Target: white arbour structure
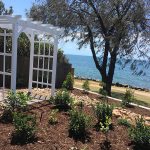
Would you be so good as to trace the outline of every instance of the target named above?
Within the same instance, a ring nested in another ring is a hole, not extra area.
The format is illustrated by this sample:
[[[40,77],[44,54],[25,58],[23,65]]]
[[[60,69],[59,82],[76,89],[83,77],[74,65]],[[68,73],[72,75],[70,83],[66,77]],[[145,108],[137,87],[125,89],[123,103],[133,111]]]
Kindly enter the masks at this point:
[[[4,33],[0,33],[0,36],[2,36],[4,41],[3,51],[0,52],[0,56],[3,60],[3,66],[1,71],[0,69],[0,75],[4,76],[3,77],[3,91],[5,88],[5,76],[11,76],[11,90],[15,92],[16,90],[17,67],[17,48],[18,38],[20,34],[20,33],[24,32],[27,36],[29,38],[31,47],[30,48],[30,60],[29,81],[29,92],[31,92],[33,83],[37,85],[36,86],[40,85],[41,87],[45,86],[47,87],[51,87],[51,95],[54,95],[55,89],[56,72],[57,58],[57,53],[58,39],[61,34],[62,36],[63,30],[48,24],[42,24],[42,22],[34,21],[33,22],[31,18],[24,19],[19,15],[14,16],[10,15],[4,15],[0,16],[0,28],[4,29]],[[9,51],[6,47],[6,40],[7,36],[12,37],[12,47],[11,54]],[[7,56],[11,57],[11,70],[6,70],[6,64],[5,59]],[[36,72],[36,79],[34,78],[33,77],[33,72]],[[7,33],[5,29],[12,31],[12,33]],[[47,62],[48,60],[48,65],[44,65],[46,59]],[[40,67],[40,62],[42,59],[43,63]],[[41,79],[39,82],[39,74],[41,74]],[[49,65],[53,64],[51,69],[50,70]],[[37,63],[33,61],[37,60]],[[37,42],[37,39],[41,39],[39,40]],[[35,67],[34,63],[36,63]],[[46,77],[46,81],[45,79],[44,77]],[[50,53],[53,52],[53,54]],[[48,78],[51,77],[51,79]],[[37,37],[39,38],[34,38]]]

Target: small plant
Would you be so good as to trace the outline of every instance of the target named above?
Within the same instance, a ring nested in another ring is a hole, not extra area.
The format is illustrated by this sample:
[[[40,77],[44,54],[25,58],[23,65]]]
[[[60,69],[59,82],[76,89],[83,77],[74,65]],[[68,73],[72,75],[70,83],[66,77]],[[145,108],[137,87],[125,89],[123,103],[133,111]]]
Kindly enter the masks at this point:
[[[49,118],[49,124],[52,124],[53,125],[57,123],[58,122],[57,117],[58,109],[54,109],[56,110],[52,110],[50,113]]]
[[[150,145],[150,127],[146,126],[145,123],[144,119],[142,117],[140,118],[136,118],[136,123],[135,127],[130,128],[129,133],[129,135],[133,141],[134,141],[136,145],[147,147],[149,147]]]
[[[63,82],[62,87],[63,88],[67,89],[68,90],[72,90],[73,88],[74,81],[73,77],[71,73],[68,73],[68,74],[65,81]]]
[[[128,128],[132,126],[131,125],[127,119],[120,118],[119,120],[118,118],[118,124],[121,125],[128,127]]]
[[[134,99],[134,92],[129,88],[128,88],[125,93],[124,97],[122,101],[122,105],[125,106],[129,106],[132,101],[133,103]]]
[[[14,92],[10,91],[8,94],[7,98],[5,102],[7,109],[9,109],[13,111],[13,112],[16,111],[20,111],[25,109],[27,105],[27,103],[30,99],[31,101],[31,97],[28,95],[22,92],[19,92],[15,94]]]
[[[27,95],[22,92],[19,92],[15,94],[14,92],[10,91],[8,94],[7,99],[5,101],[5,105],[3,115],[1,117],[1,121],[6,122],[12,122],[13,120],[13,112],[20,112],[26,110],[27,104],[27,103],[31,98],[31,97]]]
[[[73,103],[73,99],[70,95],[69,92],[68,92],[65,90],[61,90],[57,92],[55,97],[53,99],[55,105],[60,107],[67,108],[71,108],[71,107]]]
[[[101,88],[99,90],[99,94],[104,95],[102,96],[107,96],[107,94],[106,90],[105,90]]]
[[[90,118],[83,113],[82,111],[73,110],[71,111],[70,112],[70,117],[69,130],[71,134],[72,135],[76,137],[84,136],[86,133],[88,126],[89,128],[90,122]]]
[[[112,114],[113,110],[113,106],[111,105],[106,104],[108,103],[99,103],[94,107],[92,108],[94,108],[94,112],[97,119],[97,121],[98,129],[102,129],[102,130],[106,128],[106,131],[109,126],[110,128]]]
[[[36,118],[32,116],[21,113],[14,113],[14,116],[13,123],[15,127],[15,131],[12,134],[12,143],[18,144],[16,143],[23,144],[28,143],[33,141],[34,140],[35,140],[36,124]]]
[[[82,86],[82,88],[83,88],[85,92],[90,90],[89,83],[88,79],[87,81],[86,79]]]
[[[107,116],[106,117],[105,122],[104,123],[100,122],[100,130],[106,134],[107,134],[108,130],[109,131],[111,123],[111,118]]]

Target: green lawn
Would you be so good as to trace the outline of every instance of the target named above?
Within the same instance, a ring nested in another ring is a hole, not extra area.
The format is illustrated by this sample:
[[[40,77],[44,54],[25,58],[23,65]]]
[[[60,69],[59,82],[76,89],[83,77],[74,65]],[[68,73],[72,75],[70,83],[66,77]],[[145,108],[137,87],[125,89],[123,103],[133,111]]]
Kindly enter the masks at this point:
[[[150,92],[149,92],[134,90],[134,95],[136,99],[136,100],[137,101],[133,102],[141,105],[150,107]],[[113,86],[112,89],[112,97],[120,99],[122,99],[124,94],[126,90],[127,89],[123,87],[119,87]],[[91,91],[96,92],[98,92],[100,87],[99,82],[93,81],[89,81]],[[85,80],[83,80],[75,79],[75,83],[74,86],[78,88],[82,88],[82,85]]]

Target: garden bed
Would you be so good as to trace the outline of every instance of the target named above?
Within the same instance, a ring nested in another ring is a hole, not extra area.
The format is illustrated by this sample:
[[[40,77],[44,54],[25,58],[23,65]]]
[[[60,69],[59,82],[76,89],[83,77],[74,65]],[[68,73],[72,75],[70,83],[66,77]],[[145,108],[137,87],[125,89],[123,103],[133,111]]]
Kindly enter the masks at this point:
[[[88,115],[92,118],[91,127],[85,137],[77,139],[75,139],[69,135],[69,113],[62,111],[58,112],[57,116],[58,120],[58,123],[54,125],[51,125],[48,123],[49,113],[55,108],[54,105],[48,103],[48,101],[39,102],[29,106],[28,114],[35,114],[37,119],[37,130],[36,135],[37,139],[34,143],[30,143],[22,145],[11,145],[11,134],[14,130],[13,124],[6,124],[0,123],[0,149],[11,150],[33,149],[40,150],[94,150],[92,149],[99,150],[103,150],[109,147],[110,150],[123,150],[127,149],[130,150],[134,149],[134,144],[130,139],[128,133],[128,128],[124,126],[118,124],[118,116],[113,115],[112,120],[112,128],[108,131],[108,135],[107,144],[105,141],[107,136],[103,132],[99,131],[100,132],[96,131],[95,126],[97,121],[93,114],[93,110],[91,106],[98,102],[103,100],[97,95],[93,94],[86,94],[79,90],[73,90],[71,95],[77,100],[81,101],[85,103],[83,110],[84,113]],[[128,108],[125,109],[138,114],[150,116],[150,112],[144,109],[136,107]],[[112,99],[107,102],[116,106],[120,106],[120,102],[113,101]],[[149,150],[150,147],[146,147],[145,150]],[[0,113],[2,113],[2,109],[1,111]],[[137,149],[140,150],[142,149]]]
[[[13,130],[13,125],[11,124],[4,124],[0,123],[0,129],[1,127],[0,136],[0,149],[10,150],[13,149],[17,150],[21,149],[32,149],[57,150],[55,149],[62,150],[66,150],[78,148],[79,150],[87,147],[87,149],[91,150],[95,149],[96,150],[101,149],[102,144],[105,140],[105,134],[101,132],[97,132],[94,127],[90,129],[89,132],[85,138],[78,140],[74,140],[73,138],[69,137],[68,127],[69,121],[69,116],[67,112],[59,112],[58,115],[58,123],[55,125],[49,125],[48,122],[48,116],[49,112],[53,109],[53,105],[49,105],[45,100],[45,102],[37,103],[30,107],[30,113],[32,113],[36,114],[38,127],[37,134],[38,139],[37,142],[28,144],[26,145],[11,145],[11,134]],[[111,149],[114,150],[119,150],[132,149],[133,146],[130,141],[128,135],[127,128],[122,126],[118,125],[117,120],[114,116],[112,121],[114,129],[108,132],[108,138],[111,144]],[[94,126],[96,122],[93,116],[92,111],[90,107],[85,106],[84,108],[84,112],[92,117],[93,117],[92,123]]]

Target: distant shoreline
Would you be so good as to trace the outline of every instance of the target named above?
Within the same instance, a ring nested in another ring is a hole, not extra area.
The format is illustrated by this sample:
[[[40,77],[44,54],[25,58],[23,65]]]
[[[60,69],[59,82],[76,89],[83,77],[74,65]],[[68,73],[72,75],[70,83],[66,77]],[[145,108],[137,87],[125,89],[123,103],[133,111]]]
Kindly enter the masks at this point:
[[[125,87],[123,88],[131,87],[129,88],[133,89],[141,91],[150,92],[150,89],[137,87],[125,84],[121,84],[118,82],[114,83],[111,85],[118,87]],[[88,80],[97,82],[101,82],[101,80],[97,80],[95,79],[82,77],[78,76],[74,76],[75,79],[84,80]]]

